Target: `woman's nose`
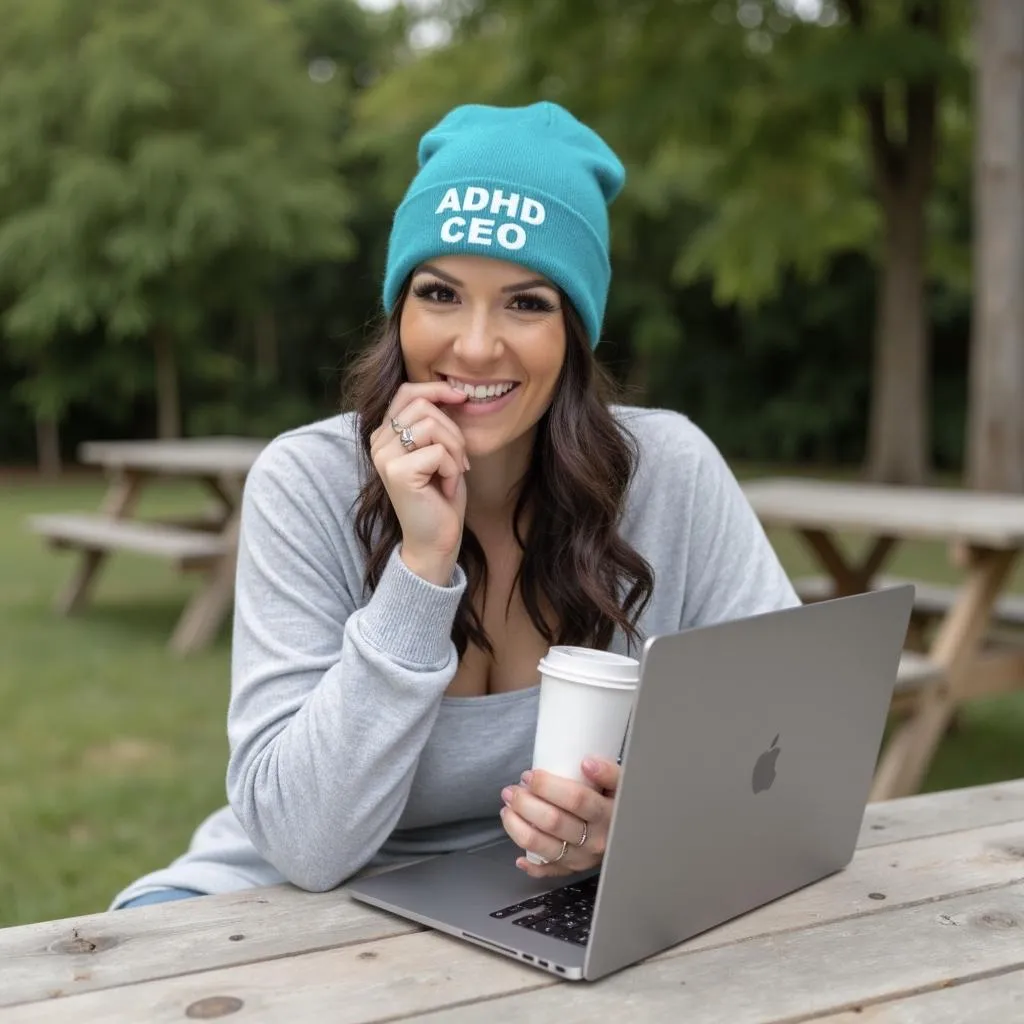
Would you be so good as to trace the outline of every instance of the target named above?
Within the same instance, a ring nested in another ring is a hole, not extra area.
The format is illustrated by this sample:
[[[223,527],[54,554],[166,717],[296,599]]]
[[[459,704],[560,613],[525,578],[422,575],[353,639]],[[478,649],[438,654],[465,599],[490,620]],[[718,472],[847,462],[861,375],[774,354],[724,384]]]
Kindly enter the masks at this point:
[[[479,310],[466,317],[457,334],[454,345],[455,354],[468,362],[486,362],[491,360],[499,353],[501,345],[496,326],[486,310]]]

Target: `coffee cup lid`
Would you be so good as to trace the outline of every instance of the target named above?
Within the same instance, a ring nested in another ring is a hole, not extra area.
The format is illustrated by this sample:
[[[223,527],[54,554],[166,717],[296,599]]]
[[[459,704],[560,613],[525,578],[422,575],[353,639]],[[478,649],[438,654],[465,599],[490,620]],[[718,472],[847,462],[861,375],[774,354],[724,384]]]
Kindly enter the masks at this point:
[[[579,682],[632,688],[637,685],[639,678],[639,660],[630,657],[596,649],[564,645],[551,647],[538,666],[540,671]]]

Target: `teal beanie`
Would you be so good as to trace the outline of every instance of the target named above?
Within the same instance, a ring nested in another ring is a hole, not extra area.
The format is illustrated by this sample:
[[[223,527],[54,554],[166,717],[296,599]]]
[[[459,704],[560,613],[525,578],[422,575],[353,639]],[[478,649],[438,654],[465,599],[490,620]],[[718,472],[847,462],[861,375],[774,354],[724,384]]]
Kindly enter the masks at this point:
[[[479,255],[515,262],[547,278],[564,291],[584,322],[592,348],[599,342],[610,280],[608,208],[625,183],[624,165],[601,137],[557,104],[542,102],[515,109],[469,104],[455,108],[421,138],[418,151],[419,170],[395,214],[390,235],[383,293],[384,308],[391,313],[407,278],[420,263],[442,255]]]

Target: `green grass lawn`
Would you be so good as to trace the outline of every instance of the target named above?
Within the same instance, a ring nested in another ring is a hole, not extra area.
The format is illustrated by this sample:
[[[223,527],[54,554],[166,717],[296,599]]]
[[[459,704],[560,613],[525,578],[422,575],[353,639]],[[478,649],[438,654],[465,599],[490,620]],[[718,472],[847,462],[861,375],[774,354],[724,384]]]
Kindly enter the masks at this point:
[[[53,594],[72,566],[71,555],[52,553],[22,527],[29,512],[97,508],[102,485],[39,486],[0,484],[0,737],[0,926],[104,909],[119,887],[181,852],[199,818],[224,802],[225,716],[229,682],[227,636],[210,650],[182,661],[170,656],[164,646],[186,597],[197,581],[156,560],[124,555],[111,558],[99,580],[94,601],[81,617],[60,620],[50,611]],[[154,488],[140,508],[146,513],[195,507],[204,500],[197,488]]]
[[[164,648],[184,600],[197,582],[156,560],[121,554],[109,560],[89,608],[75,619],[59,619],[50,611],[53,594],[72,566],[71,556],[52,553],[23,528],[24,517],[36,511],[95,510],[103,490],[100,483],[36,484],[0,482],[0,831],[0,926],[104,910],[113,894],[139,874],[163,865],[183,850],[198,820],[224,802],[225,714],[229,686],[227,634],[210,651],[179,661]],[[928,779],[927,789],[946,788],[1024,776],[1024,695],[978,703],[967,712],[959,730],[947,740]],[[957,578],[939,545],[909,544],[894,562],[894,571],[936,580]],[[143,513],[166,513],[198,507],[202,493],[181,485],[151,490],[142,506]],[[789,535],[772,537],[789,571],[808,572],[812,565]],[[1024,591],[1024,572],[1018,571],[1016,586]]]

